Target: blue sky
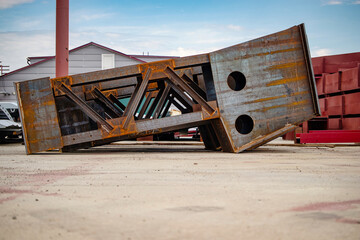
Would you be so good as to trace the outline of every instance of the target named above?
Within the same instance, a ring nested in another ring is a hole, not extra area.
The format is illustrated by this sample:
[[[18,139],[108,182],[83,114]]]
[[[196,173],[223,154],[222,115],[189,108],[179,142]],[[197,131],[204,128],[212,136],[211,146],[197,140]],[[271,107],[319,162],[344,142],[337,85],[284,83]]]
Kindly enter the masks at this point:
[[[205,0],[162,1],[158,0],[149,1],[141,0],[70,0],[70,49],[92,41],[128,54],[136,54],[149,53],[155,55],[166,55],[183,56],[204,53],[239,43],[288,28],[305,22],[312,56],[330,55],[360,51],[360,0],[261,0],[257,1]],[[10,65],[10,69],[14,70],[26,65],[26,57],[33,56],[55,55],[55,0],[0,0],[0,61],[5,65]]]

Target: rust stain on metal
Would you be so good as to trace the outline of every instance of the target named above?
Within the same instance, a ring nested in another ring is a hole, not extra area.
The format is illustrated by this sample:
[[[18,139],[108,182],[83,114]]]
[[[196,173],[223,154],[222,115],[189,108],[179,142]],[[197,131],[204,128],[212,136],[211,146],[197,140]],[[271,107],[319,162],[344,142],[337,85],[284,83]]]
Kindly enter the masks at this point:
[[[289,78],[281,79],[273,81],[267,84],[266,86],[273,86],[285,84],[295,82],[302,82],[300,81],[305,80],[308,78],[305,76],[295,76],[297,77]]]
[[[308,94],[308,91],[302,91],[300,92],[296,92],[289,94],[285,94],[283,95],[270,97],[258,99],[251,101],[245,102],[245,104],[257,103],[269,101],[274,100],[281,98],[283,98],[295,96],[301,95]]]
[[[264,136],[261,136],[261,135],[257,138],[248,143],[243,145],[243,146],[237,148],[236,151],[238,153],[247,150],[251,150],[257,148],[257,147],[266,143],[274,139],[287,133],[288,132],[292,131],[297,127],[296,125],[288,124],[287,125],[280,129]]]
[[[259,53],[255,55],[261,57],[263,56],[272,55],[280,53],[284,53],[296,51],[300,50],[300,48],[291,48],[287,49],[283,49],[274,51],[270,51],[263,53]]]
[[[306,100],[295,102],[290,103],[286,104],[276,105],[270,107],[266,107],[259,109],[253,110],[253,112],[265,112],[272,109],[281,108],[289,108],[298,106],[303,105],[305,105],[309,103],[309,100],[308,99]]]
[[[45,78],[15,83],[23,126],[26,150],[28,154],[54,149],[69,151],[85,147],[90,147],[117,141],[198,126],[206,147],[213,150],[222,150],[228,152],[239,152],[255,148],[292,129],[298,124],[318,114],[318,109],[313,77],[309,65],[310,61],[305,30],[303,24],[264,37],[206,54],[141,64],[51,79]],[[182,114],[177,116],[169,116],[170,107],[176,107]],[[260,80],[270,75],[271,79]]]
[[[285,63],[273,66],[271,66],[267,69],[272,70],[283,69],[287,68],[291,68],[303,66],[306,63],[302,62],[292,62],[288,63]]]

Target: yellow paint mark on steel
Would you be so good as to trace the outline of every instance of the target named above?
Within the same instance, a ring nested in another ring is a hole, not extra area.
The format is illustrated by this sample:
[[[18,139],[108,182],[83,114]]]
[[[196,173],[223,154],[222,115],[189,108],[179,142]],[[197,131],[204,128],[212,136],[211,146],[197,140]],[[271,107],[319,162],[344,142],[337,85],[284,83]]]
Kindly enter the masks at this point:
[[[285,84],[292,82],[296,82],[299,81],[304,80],[306,79],[306,75],[302,75],[304,76],[299,76],[292,78],[287,78],[273,81],[267,84],[266,86],[274,86],[278,85]]]
[[[301,105],[304,105],[309,103],[309,102],[308,98],[307,100],[300,101],[298,102],[294,102],[286,104],[277,105],[269,107],[258,109],[253,111],[256,112],[264,112],[272,109],[285,107],[290,108],[288,107],[293,107]]]
[[[273,66],[271,66],[267,69],[274,70],[288,68],[290,68],[302,66],[304,65],[304,62],[289,62],[291,63],[286,63]]]
[[[300,95],[306,94],[309,92],[307,91],[304,91],[300,92],[296,92],[289,94],[291,95],[286,95],[286,94],[277,96],[269,97],[260,99],[252,100],[254,101],[245,102],[245,104],[247,104],[263,102],[277,99],[282,98],[290,97]]]

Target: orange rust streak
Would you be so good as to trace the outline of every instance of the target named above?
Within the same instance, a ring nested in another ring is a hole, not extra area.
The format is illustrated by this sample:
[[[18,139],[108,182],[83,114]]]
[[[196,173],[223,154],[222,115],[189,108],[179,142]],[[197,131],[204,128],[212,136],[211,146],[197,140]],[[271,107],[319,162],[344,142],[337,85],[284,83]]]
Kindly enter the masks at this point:
[[[293,62],[289,63],[281,64],[269,67],[268,69],[273,70],[280,69],[289,68],[303,66],[304,64],[304,62]]]
[[[41,102],[40,105],[43,106],[50,106],[55,104],[55,102],[53,101],[50,101],[46,102]]]
[[[26,127],[31,128],[31,130],[35,130],[36,132],[35,128],[40,127],[41,127],[46,123],[57,123],[57,118],[53,118],[51,119],[47,119],[46,121],[40,122],[29,121],[26,125]]]
[[[256,56],[263,56],[275,54],[279,53],[283,53],[288,52],[300,50],[302,48],[291,48],[287,49],[283,49],[274,51],[271,51],[269,52],[256,54]]]
[[[308,101],[310,100],[302,100],[304,101],[295,102],[287,104],[277,105],[273,106],[260,109],[254,110],[254,112],[264,112],[272,109],[284,107],[294,107],[300,105],[304,105],[310,102]]]
[[[60,137],[58,136],[54,136],[56,137],[47,137],[49,138],[38,140],[40,139],[29,140],[28,138],[28,142],[30,143],[34,143],[43,142],[44,140],[48,140],[57,139]]]
[[[154,89],[158,88],[158,86],[157,82],[152,82],[154,83],[149,83],[147,89]]]
[[[306,79],[306,75],[302,76],[291,78],[282,79],[273,81],[267,84],[266,86],[272,86],[284,84],[288,83],[293,82],[301,81]]]
[[[307,91],[303,91],[301,92],[296,92],[289,95],[284,94],[284,95],[277,96],[265,98],[255,100],[247,102],[244,103],[247,104],[263,102],[277,99],[282,98],[294,96],[306,94],[308,93]]]
[[[270,40],[266,43],[265,43],[261,41],[245,43],[243,44],[237,45],[235,45],[241,49],[246,49],[250,47],[253,48],[258,48],[283,45],[284,44],[288,46],[294,45],[301,44],[295,37],[291,36],[288,37],[290,38],[280,39],[279,38],[272,40]],[[276,35],[278,36],[274,36],[274,37],[278,37],[281,35]],[[286,35],[288,34],[283,34]]]

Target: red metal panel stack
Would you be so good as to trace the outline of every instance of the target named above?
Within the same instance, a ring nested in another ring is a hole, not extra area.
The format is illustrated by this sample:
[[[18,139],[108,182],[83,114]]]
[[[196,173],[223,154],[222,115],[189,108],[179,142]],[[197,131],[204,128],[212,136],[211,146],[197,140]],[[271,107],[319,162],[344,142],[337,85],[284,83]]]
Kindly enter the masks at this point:
[[[344,95],[344,114],[349,115],[356,114],[360,114],[360,106],[359,108],[360,100],[360,92],[355,92],[357,93],[352,93]]]
[[[313,58],[312,61],[321,112],[321,117],[316,118],[302,124],[301,128],[297,132],[290,133],[282,138],[290,140],[292,138],[301,143],[338,142],[360,142],[360,56],[360,52],[354,53]]]
[[[360,65],[359,63],[358,66],[354,68],[351,68],[342,70],[342,76],[341,89],[342,91],[346,91],[360,88],[360,69],[359,65]]]
[[[343,114],[344,105],[343,102],[343,96],[339,95],[341,96],[332,96],[325,98],[326,103],[325,108],[326,112],[328,116],[338,116]]]
[[[336,72],[338,73],[328,74],[324,74],[325,81],[324,82],[324,94],[327,94],[336,93],[340,91],[340,90],[341,72]]]
[[[325,76],[316,76],[315,78],[317,90],[318,95],[323,95],[324,93],[324,82]]]

